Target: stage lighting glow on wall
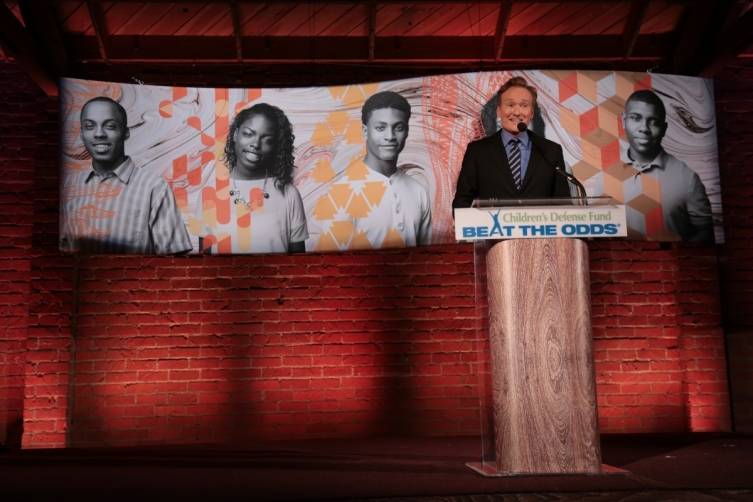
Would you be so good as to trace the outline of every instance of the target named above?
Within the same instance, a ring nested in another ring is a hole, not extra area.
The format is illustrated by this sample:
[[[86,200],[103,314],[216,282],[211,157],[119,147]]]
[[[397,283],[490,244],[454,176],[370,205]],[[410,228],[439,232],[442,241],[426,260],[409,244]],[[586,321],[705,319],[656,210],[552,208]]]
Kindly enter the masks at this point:
[[[533,70],[517,72],[479,72],[330,87],[242,89],[168,87],[63,79],[60,247],[65,252],[167,254],[196,253],[231,254],[304,251],[318,252],[397,247],[453,242],[452,199],[467,143],[497,131],[496,89],[512,75],[521,75],[538,89],[538,103],[530,129],[562,145],[567,167],[585,186],[590,196],[607,195],[626,205],[631,239],[723,241],[713,89],[709,79],[643,73]],[[626,111],[626,101],[636,90],[651,90],[666,110],[666,123],[657,127],[662,154],[648,164],[630,163],[629,147],[641,148],[647,134]],[[361,116],[378,118],[381,125],[365,126]],[[376,94],[375,107],[363,110],[368,98]],[[378,166],[363,161],[369,152]]]

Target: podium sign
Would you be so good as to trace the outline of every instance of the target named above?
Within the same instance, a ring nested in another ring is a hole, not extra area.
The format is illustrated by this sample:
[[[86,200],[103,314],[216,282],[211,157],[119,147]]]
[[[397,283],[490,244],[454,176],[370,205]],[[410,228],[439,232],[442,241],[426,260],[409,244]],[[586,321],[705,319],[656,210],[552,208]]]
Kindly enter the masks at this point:
[[[455,238],[459,241],[494,239],[547,238],[570,237],[580,238],[603,237],[625,237],[627,233],[625,206],[621,204],[604,204],[583,206],[519,206],[464,208],[455,209]]]

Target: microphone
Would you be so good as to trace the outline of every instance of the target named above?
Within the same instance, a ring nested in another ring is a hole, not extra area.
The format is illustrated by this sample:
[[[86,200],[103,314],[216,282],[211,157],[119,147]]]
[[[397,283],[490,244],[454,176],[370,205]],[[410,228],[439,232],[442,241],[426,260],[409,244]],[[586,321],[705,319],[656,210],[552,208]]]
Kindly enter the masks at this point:
[[[527,124],[524,122],[518,122],[516,126],[519,132],[523,132],[527,130],[528,128]]]

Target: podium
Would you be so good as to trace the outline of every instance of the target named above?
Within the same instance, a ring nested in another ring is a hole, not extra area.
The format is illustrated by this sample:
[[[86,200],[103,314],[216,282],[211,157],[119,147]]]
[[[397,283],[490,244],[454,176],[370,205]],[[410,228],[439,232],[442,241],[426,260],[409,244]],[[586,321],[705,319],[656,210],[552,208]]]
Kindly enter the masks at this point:
[[[487,357],[480,363],[482,382],[482,457],[480,462],[468,463],[469,467],[486,476],[573,474],[597,474],[602,471],[591,337],[588,246],[580,237],[617,237],[626,235],[624,207],[607,198],[571,199],[476,201],[471,209],[456,209],[456,238],[475,241],[476,292],[479,336]]]

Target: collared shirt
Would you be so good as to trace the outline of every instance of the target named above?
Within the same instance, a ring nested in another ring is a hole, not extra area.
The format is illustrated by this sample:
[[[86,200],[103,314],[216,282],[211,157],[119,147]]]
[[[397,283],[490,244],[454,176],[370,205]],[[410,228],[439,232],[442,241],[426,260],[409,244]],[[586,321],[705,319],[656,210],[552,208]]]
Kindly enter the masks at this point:
[[[61,195],[62,205],[60,228],[60,250],[70,252],[168,254],[181,253],[192,249],[189,236],[172,191],[160,172],[154,169],[137,168],[129,156],[125,161],[114,170],[101,174],[92,169],[65,173],[65,180]]]
[[[626,205],[628,232],[633,235],[655,240],[676,240],[713,242],[713,225],[710,203],[703,184],[699,176],[684,163],[662,149],[651,162],[640,165],[631,158],[628,148],[622,148],[621,153],[621,165],[614,170],[607,169],[607,173],[616,183],[605,183],[605,193]]]
[[[327,193],[319,198],[312,212],[312,243],[306,248],[320,251],[354,249],[371,249],[412,246],[429,244],[431,239],[431,203],[427,189],[417,178],[421,170],[418,166],[399,166],[396,172],[388,177],[370,168],[359,158],[334,180]]]
[[[506,152],[508,160],[512,153],[512,144],[511,140],[515,138],[520,140],[518,144],[521,156],[521,181],[525,179],[525,177],[531,154],[531,141],[527,131],[519,134],[515,136],[502,128],[502,139]]]
[[[629,148],[621,150],[621,160],[624,164],[632,166],[636,172],[635,172],[634,176],[638,176],[647,172],[653,169],[661,169],[664,163],[664,159],[663,157],[666,153],[662,148],[653,160],[642,165],[633,159]]]

